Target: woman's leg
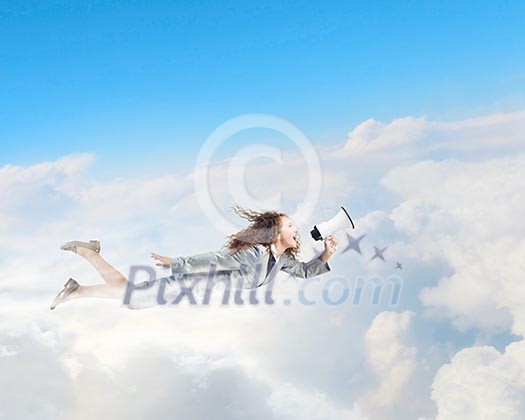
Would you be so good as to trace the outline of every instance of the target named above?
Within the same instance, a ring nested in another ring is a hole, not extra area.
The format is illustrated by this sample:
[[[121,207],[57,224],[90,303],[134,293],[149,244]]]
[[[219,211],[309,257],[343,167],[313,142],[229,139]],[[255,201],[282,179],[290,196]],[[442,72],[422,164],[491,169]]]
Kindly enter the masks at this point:
[[[106,261],[103,258],[100,254],[90,249],[81,247],[77,247],[77,254],[83,257],[92,264],[107,284],[111,288],[123,289],[126,285],[127,281],[126,277]]]
[[[81,298],[97,298],[122,299],[126,288],[127,280],[122,273],[117,270],[106,261],[103,258],[100,254],[90,249],[81,247],[77,247],[77,254],[83,257],[92,264],[104,280],[106,284],[100,284],[84,286],[80,286],[66,297],[64,301]]]
[[[124,291],[124,287],[114,286],[109,286],[106,284],[98,284],[96,285],[80,286],[65,298],[65,301],[81,298],[101,298],[116,299],[121,300],[123,296]]]

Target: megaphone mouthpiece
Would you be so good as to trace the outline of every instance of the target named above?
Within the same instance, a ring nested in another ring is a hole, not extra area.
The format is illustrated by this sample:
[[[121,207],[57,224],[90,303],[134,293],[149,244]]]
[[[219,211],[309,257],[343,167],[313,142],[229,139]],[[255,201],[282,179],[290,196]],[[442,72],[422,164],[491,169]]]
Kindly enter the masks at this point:
[[[355,226],[351,218],[343,206],[342,206],[338,213],[331,219],[314,226],[314,229],[310,232],[313,239],[317,241],[327,237],[329,235],[339,230],[350,228],[355,229]]]

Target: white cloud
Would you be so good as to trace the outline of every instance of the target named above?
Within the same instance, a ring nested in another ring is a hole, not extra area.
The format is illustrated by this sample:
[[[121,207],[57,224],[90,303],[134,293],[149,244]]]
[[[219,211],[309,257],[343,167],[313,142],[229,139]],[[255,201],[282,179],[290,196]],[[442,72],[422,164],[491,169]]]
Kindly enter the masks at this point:
[[[457,353],[453,358],[450,363],[443,366],[436,375],[433,385],[432,397],[436,402],[438,409],[438,415],[436,420],[490,420],[494,419],[517,420],[522,419],[525,412],[525,340],[518,343],[511,343],[506,349],[503,355],[490,346],[468,348]]]
[[[350,155],[358,155],[371,152],[376,152],[384,149],[396,147],[419,140],[425,135],[428,125],[424,119],[420,119],[409,117],[394,120],[389,124],[382,123],[373,119],[369,119],[357,126],[348,136],[348,140],[344,147],[344,152]]]
[[[355,407],[350,410],[346,409],[336,408],[326,395],[318,391],[311,394],[307,394],[298,390],[290,384],[282,384],[277,386],[269,398],[268,403],[278,415],[279,420],[295,420],[299,418],[306,420],[366,420],[359,411],[359,407]]]
[[[399,228],[411,237],[422,237],[439,247],[454,270],[453,274],[442,279],[437,286],[423,290],[421,297],[423,303],[428,306],[443,308],[461,329],[474,326],[491,330],[499,330],[511,327],[515,334],[525,333],[525,321],[521,303],[525,297],[525,288],[521,279],[525,246],[525,227],[520,216],[525,213],[525,201],[517,191],[525,190],[525,155],[487,161],[466,163],[457,161],[423,162],[405,167],[398,167],[385,176],[382,183],[405,200],[393,213],[394,221]]]
[[[195,196],[192,175],[93,181],[87,171],[94,161],[93,155],[76,155],[24,168],[8,165],[0,169],[0,192],[11,199],[0,204],[0,304],[9,317],[0,317],[0,327],[10,331],[18,325],[28,347],[8,338],[0,342],[0,363],[11,363],[22,372],[31,347],[50,356],[49,366],[61,372],[47,395],[45,388],[28,404],[25,419],[37,412],[54,419],[58,411],[68,418],[81,418],[91,406],[103,418],[135,418],[173,416],[177,405],[188,419],[213,414],[215,418],[253,417],[286,420],[293,418],[359,418],[366,414],[370,420],[389,419],[402,412],[406,418],[431,418],[430,387],[421,378],[435,373],[424,371],[424,352],[410,328],[419,306],[401,308],[399,313],[382,312],[383,307],[345,305],[341,308],[292,306],[287,308],[188,308],[130,312],[121,309],[118,303],[98,300],[72,302],[50,313],[48,303],[70,274],[88,284],[101,282],[96,271],[78,256],[57,249],[66,240],[102,239],[103,255],[124,273],[135,263],[150,264],[149,251],[184,256],[219,248],[226,235],[208,221]],[[321,148],[324,182],[321,200],[310,218],[303,217],[304,259],[323,249],[307,237],[312,225],[333,215],[345,204],[358,222],[357,232],[369,234],[362,244],[363,256],[336,255],[332,274],[350,277],[368,272],[387,273],[392,258],[410,254],[413,263],[434,271],[425,274],[425,280],[436,276],[435,266],[428,265],[438,249],[454,273],[420,295],[428,308],[438,308],[458,326],[501,331],[512,326],[517,334],[524,330],[523,292],[515,274],[523,269],[523,226],[517,216],[524,211],[521,195],[523,159],[517,157],[474,163],[451,160],[421,162],[419,153],[440,150],[442,142],[448,150],[461,150],[475,141],[492,151],[499,129],[510,135],[501,141],[511,149],[519,143],[520,113],[454,123],[433,123],[417,118],[404,118],[387,125],[370,120],[354,131],[355,150],[347,156]],[[246,175],[250,190],[256,197],[283,191],[284,208],[293,211],[306,192],[307,180],[300,154],[291,154],[283,165],[265,162],[254,164]],[[225,210],[233,203],[227,187],[228,159],[212,170],[212,187],[219,208]],[[387,264],[366,264],[372,244],[389,243]],[[416,296],[423,282],[409,277],[402,296]],[[280,294],[297,292],[299,281],[280,279]],[[48,333],[28,333],[24,321],[37,318]],[[59,397],[65,386],[75,397],[67,408]],[[225,400],[231,394],[254,401],[253,406]],[[106,396],[99,401],[86,390],[105,390]],[[128,408],[130,399],[139,403],[135,413]],[[480,277],[480,260],[490,276]],[[420,320],[430,329],[434,328],[433,319]],[[19,378],[14,390],[24,388],[24,378]],[[310,292],[319,292],[325,277]],[[8,407],[15,408],[21,401],[14,399]],[[54,377],[45,370],[38,377]],[[190,411],[201,402],[202,410]],[[355,407],[358,400],[364,415]]]
[[[201,326],[201,332],[189,337],[187,326],[178,326],[175,320],[184,318],[187,324],[190,317],[184,310],[172,317],[168,316],[170,311],[144,312],[139,315],[126,311],[119,313],[109,310],[88,319],[80,312],[70,312],[69,316],[46,331],[43,326],[48,321],[24,323],[11,330],[0,329],[0,367],[2,374],[0,381],[0,418],[52,419],[86,419],[95,417],[103,419],[138,419],[149,418],[168,419],[176,415],[186,419],[202,419],[212,415],[216,419],[239,419],[290,420],[301,414],[307,420],[343,419],[352,420],[361,419],[356,409],[338,408],[325,393],[297,388],[293,385],[255,374],[250,363],[245,363],[242,352],[229,349],[233,337],[223,337],[222,344],[214,345],[221,337],[209,333],[218,327]],[[229,322],[222,331],[230,330],[233,323]],[[207,316],[202,314],[199,318],[206,323]],[[250,340],[247,331],[240,336]],[[164,326],[152,328],[156,321]]]
[[[358,156],[382,153],[397,153],[399,157],[408,154],[417,157],[425,153],[443,150],[467,152],[499,149],[503,147],[507,150],[525,146],[525,110],[511,113],[503,113],[450,122],[429,121],[424,118],[407,117],[395,119],[387,125],[373,119],[366,120],[349,133],[347,141],[343,149],[343,154],[349,156]]]
[[[425,161],[393,169],[382,179],[382,184],[397,194],[402,200],[391,216],[398,230],[407,236],[407,241],[418,245],[421,257],[433,247],[438,248],[453,271],[441,279],[437,285],[423,289],[420,295],[421,301],[429,309],[428,314],[446,316],[461,330],[475,328],[489,334],[500,333],[510,330],[515,334],[523,337],[525,332],[525,312],[522,304],[525,298],[523,281],[525,246],[525,225],[522,220],[525,204],[521,191],[525,191],[525,155],[519,155],[473,162],[462,162],[457,160]],[[443,366],[435,377],[432,396],[438,408],[438,420],[471,419],[522,419],[525,384],[523,349],[525,344],[521,341],[508,345],[503,355],[492,347],[474,347],[460,350],[449,364]]]
[[[359,405],[365,414],[371,414],[373,419],[387,418],[393,407],[399,408],[403,406],[406,399],[407,385],[417,366],[416,355],[416,349],[407,343],[408,332],[414,313],[409,311],[398,313],[385,311],[377,315],[365,335],[365,352],[367,360],[378,380],[377,388],[372,390],[359,401]]]
[[[39,329],[33,327],[33,331],[25,332],[0,330],[0,370],[2,374],[0,378],[0,418],[5,419],[54,420],[58,419],[60,412],[71,403],[71,382],[67,372],[64,368],[53,347]]]

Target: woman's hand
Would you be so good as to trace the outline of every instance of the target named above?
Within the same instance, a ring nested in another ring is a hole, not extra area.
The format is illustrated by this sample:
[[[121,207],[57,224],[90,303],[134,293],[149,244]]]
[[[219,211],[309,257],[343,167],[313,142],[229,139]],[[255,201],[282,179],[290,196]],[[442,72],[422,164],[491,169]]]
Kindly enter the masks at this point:
[[[323,261],[326,262],[336,251],[339,242],[338,241],[333,235],[329,235],[324,239],[325,250],[322,256]]]
[[[167,268],[171,267],[171,257],[163,256],[157,254],[152,252],[151,255],[151,256],[154,260],[158,260],[159,262],[156,263],[156,266],[162,266]]]

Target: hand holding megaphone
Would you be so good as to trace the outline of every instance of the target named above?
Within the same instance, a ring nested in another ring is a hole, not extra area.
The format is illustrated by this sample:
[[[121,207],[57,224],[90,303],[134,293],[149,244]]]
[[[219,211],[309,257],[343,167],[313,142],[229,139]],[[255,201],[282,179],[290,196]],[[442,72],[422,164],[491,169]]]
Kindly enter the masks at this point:
[[[339,241],[332,235],[330,235],[325,238],[324,242],[325,248],[325,253],[328,254],[328,257],[332,256],[335,252],[336,252]]]
[[[310,232],[313,239],[317,241],[324,238],[326,239],[334,233],[342,229],[355,228],[354,224],[347,211],[342,206],[338,213],[332,218],[326,221],[314,226],[314,229]],[[333,243],[330,240],[329,243]]]

